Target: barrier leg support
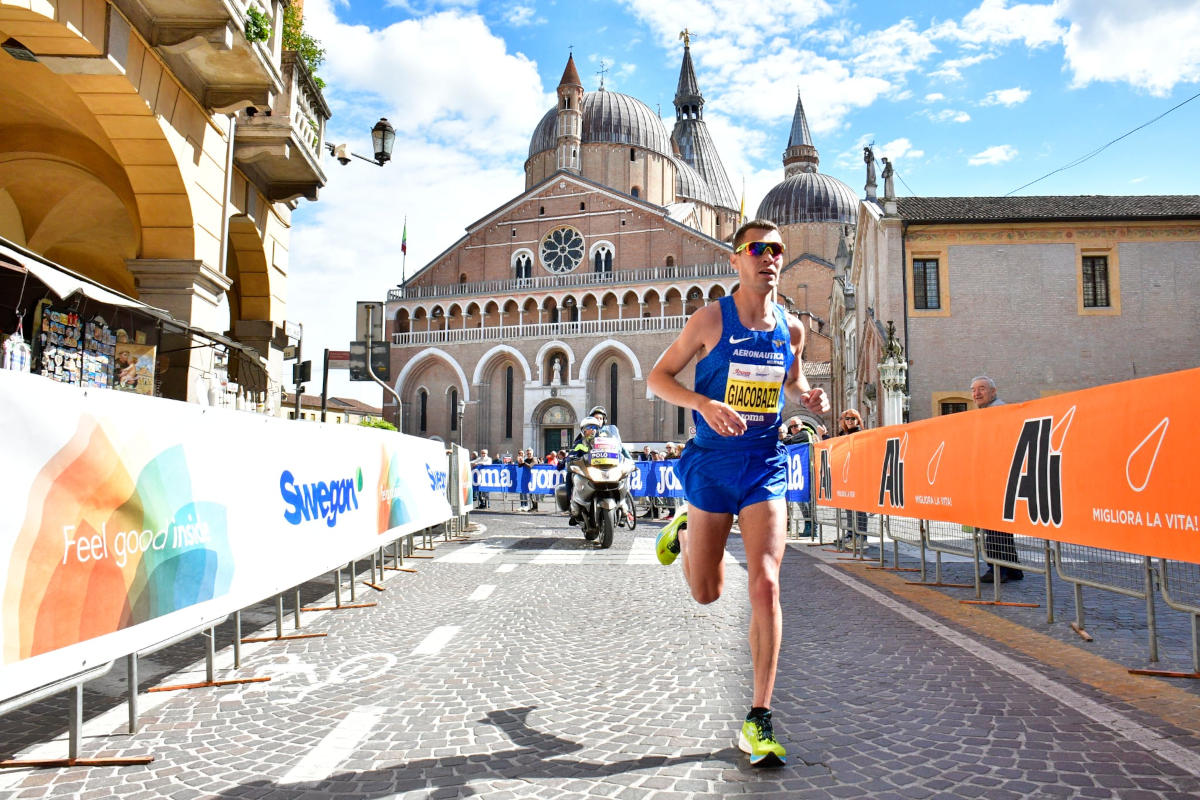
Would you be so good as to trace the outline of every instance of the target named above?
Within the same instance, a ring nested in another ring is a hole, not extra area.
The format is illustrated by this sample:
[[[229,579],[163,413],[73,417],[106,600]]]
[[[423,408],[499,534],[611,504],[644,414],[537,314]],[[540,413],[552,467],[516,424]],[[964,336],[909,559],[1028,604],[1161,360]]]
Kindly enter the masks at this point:
[[[159,692],[185,690],[271,681],[270,676],[219,680],[215,680],[215,628],[210,628],[202,633],[206,641],[206,681],[197,683],[155,687],[148,688],[147,692]]]
[[[258,643],[324,637],[329,635],[325,632],[283,634],[283,627],[284,612],[283,607],[283,593],[275,596],[275,617],[276,635],[272,637],[252,637],[239,639],[241,643]],[[297,601],[296,626],[299,627],[299,593],[297,589]]]
[[[1077,583],[1073,585],[1076,611],[1076,619],[1070,625],[1073,630],[1085,641],[1093,641],[1091,635],[1085,630],[1084,623],[1083,598],[1082,586]]]

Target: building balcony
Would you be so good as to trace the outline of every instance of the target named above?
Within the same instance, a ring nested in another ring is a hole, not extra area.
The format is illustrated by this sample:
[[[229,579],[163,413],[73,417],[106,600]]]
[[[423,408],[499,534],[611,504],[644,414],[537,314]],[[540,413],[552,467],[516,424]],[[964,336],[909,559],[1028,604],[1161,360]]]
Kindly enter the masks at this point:
[[[276,65],[281,46],[283,2],[276,0],[112,0],[114,4],[165,62],[182,84],[207,108],[219,112],[230,112],[247,105],[270,106],[276,95],[283,91],[283,79]],[[253,6],[271,19],[271,37],[262,42],[250,42],[245,34],[248,9]]]
[[[455,284],[419,286],[401,286],[389,291],[387,301],[478,295],[493,297],[537,290],[558,290],[568,288],[678,281],[684,279],[707,278],[724,278],[733,276],[737,273],[727,261],[717,263],[680,266],[668,266],[606,272],[579,272],[569,275],[483,281]]]
[[[316,201],[318,191],[327,181],[321,163],[326,121],[331,117],[329,108],[306,67],[294,51],[282,51],[281,63],[284,89],[269,107],[251,107],[239,114],[235,138],[235,160],[254,184],[263,191],[268,200],[275,202],[291,200],[301,196]]]
[[[616,334],[652,334],[681,331],[688,318],[687,314],[670,316],[549,323],[538,323],[398,333],[392,334],[392,345],[397,346],[422,346],[440,344],[457,344],[492,341],[515,341],[524,339],[564,338]]]

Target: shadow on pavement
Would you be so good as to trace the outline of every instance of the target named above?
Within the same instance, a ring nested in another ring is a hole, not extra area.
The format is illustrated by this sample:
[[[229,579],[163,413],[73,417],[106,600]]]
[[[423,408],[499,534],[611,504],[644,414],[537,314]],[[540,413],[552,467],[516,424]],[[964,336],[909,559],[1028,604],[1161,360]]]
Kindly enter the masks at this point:
[[[671,757],[656,755],[610,763],[564,758],[584,749],[584,745],[531,728],[526,719],[535,707],[526,706],[491,711],[480,721],[500,729],[516,747],[485,754],[420,759],[370,771],[338,773],[324,780],[288,784],[264,780],[239,785],[213,797],[233,799],[269,797],[273,800],[288,800],[292,798],[337,797],[373,798],[408,792],[426,792],[428,797],[469,797],[482,795],[486,790],[476,790],[466,785],[473,781],[532,781],[554,779],[595,781],[603,778],[644,769],[717,760],[735,764],[741,761],[739,751],[731,747],[714,752]]]

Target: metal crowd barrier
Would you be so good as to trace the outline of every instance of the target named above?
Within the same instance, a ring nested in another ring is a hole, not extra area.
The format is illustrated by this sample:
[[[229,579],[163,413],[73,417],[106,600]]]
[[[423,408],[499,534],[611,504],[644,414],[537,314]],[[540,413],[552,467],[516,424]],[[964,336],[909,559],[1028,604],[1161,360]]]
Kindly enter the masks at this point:
[[[1003,602],[1000,575],[1003,567],[1043,576],[1047,624],[1054,624],[1054,576],[1073,587],[1075,617],[1069,626],[1088,642],[1092,639],[1085,627],[1083,588],[1108,592],[1143,601],[1145,609],[1149,663],[1159,662],[1158,627],[1155,606],[1156,593],[1168,608],[1190,614],[1192,671],[1129,670],[1136,673],[1175,677],[1200,678],[1200,564],[1153,558],[1124,552],[1067,543],[1017,534],[1013,537],[1016,559],[1004,559],[986,544],[987,531],[960,524],[891,515],[871,514],[867,540],[877,539],[879,569],[920,571],[920,584],[932,587],[974,588],[976,600],[961,601],[1037,608],[1036,603]],[[812,521],[814,544],[826,544],[826,528],[835,531],[833,541],[841,551],[845,534],[849,533],[845,512],[841,509],[815,504],[789,504],[789,511],[803,507],[803,518]],[[947,583],[944,578],[943,554],[971,563],[973,583]],[[994,568],[993,600],[982,600],[981,564]],[[920,560],[917,567],[901,568],[901,545],[917,550],[911,557]],[[850,551],[861,558],[857,537],[851,537]],[[930,551],[933,555],[934,573],[930,581],[927,573]],[[796,528],[789,513],[789,535],[794,536]],[[890,540],[892,566],[887,566],[887,545]]]

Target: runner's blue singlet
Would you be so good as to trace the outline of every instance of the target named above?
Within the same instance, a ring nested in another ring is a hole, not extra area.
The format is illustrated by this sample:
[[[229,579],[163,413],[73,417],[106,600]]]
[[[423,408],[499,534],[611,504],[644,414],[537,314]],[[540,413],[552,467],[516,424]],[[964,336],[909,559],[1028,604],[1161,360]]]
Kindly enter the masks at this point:
[[[777,442],[783,404],[783,383],[794,360],[790,332],[783,307],[777,304],[773,307],[776,324],[772,331],[758,331],[747,329],[741,324],[733,298],[729,295],[718,300],[722,318],[721,339],[715,347],[696,364],[695,391],[710,398],[724,402],[740,413],[748,427],[740,436],[721,436],[713,430],[699,412],[693,411],[696,433],[693,441],[704,447],[718,449],[740,448],[752,443],[773,444]]]

